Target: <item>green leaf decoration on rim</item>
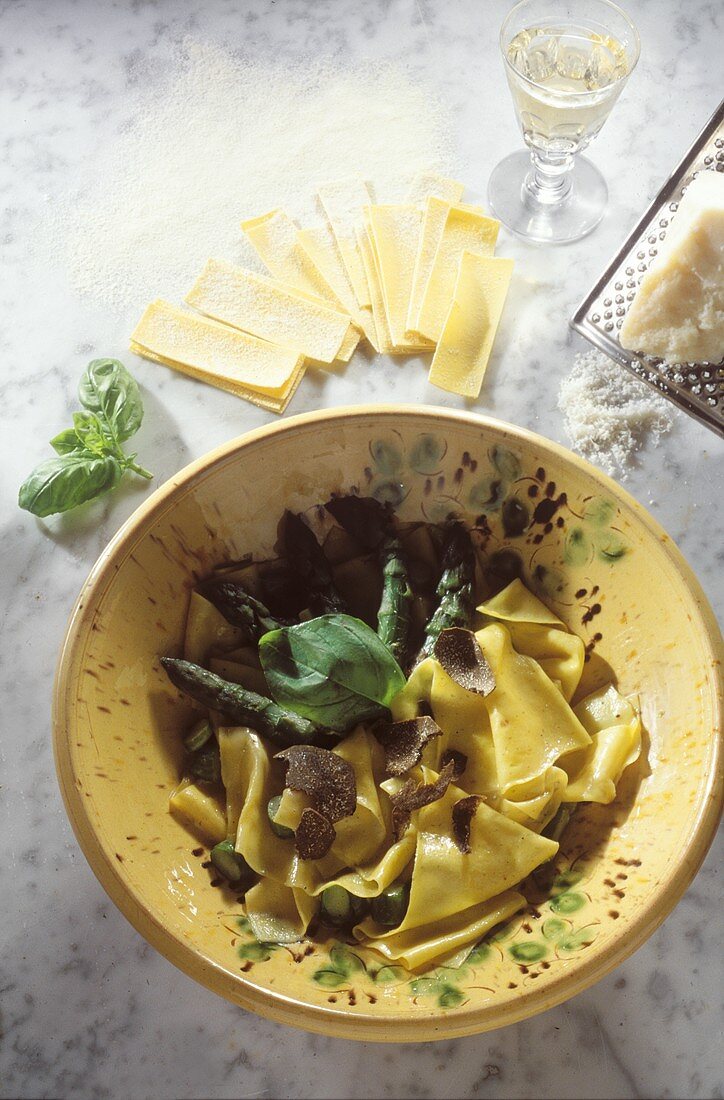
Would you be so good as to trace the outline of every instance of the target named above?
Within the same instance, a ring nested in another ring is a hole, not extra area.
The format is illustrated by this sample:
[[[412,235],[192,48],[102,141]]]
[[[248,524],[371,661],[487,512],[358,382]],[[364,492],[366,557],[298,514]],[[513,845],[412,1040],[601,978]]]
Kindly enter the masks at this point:
[[[458,987],[450,982],[435,978],[421,978],[410,981],[410,990],[413,996],[418,997],[432,996],[436,998],[438,1007],[445,1008],[452,1008],[457,1007],[464,1002],[465,997]]]
[[[612,562],[618,560],[626,554],[628,550],[628,546],[622,537],[616,531],[603,531],[594,538],[594,545],[600,559]]]
[[[379,473],[388,476],[398,473],[402,466],[402,453],[397,443],[383,439],[378,439],[371,442],[369,448],[372,459]]]
[[[597,926],[589,925],[560,939],[557,943],[557,949],[564,952],[571,953],[582,949],[589,946],[595,940],[598,935],[600,930]]]
[[[248,961],[259,962],[268,961],[271,957],[273,952],[279,949],[279,944],[268,942],[261,942],[254,940],[239,946],[238,951],[239,957]]]
[[[510,482],[520,477],[521,473],[521,465],[518,456],[508,449],[500,445],[492,447],[491,458],[494,466],[504,481]]]
[[[330,959],[333,964],[335,969],[346,976],[354,972],[363,972],[367,969],[360,957],[353,952],[346,946],[340,943],[331,948],[330,953]]]
[[[430,476],[438,472],[442,461],[447,451],[447,445],[444,440],[430,433],[426,433],[419,436],[409,452],[409,464],[412,470],[418,473]]]
[[[491,953],[491,949],[488,943],[481,943],[472,948],[462,966],[474,966],[483,962],[488,959]]]
[[[602,527],[608,527],[616,514],[616,505],[612,500],[602,497],[593,497],[587,501],[583,511],[583,519],[595,526]]]
[[[559,913],[568,914],[576,912],[586,904],[586,897],[580,893],[570,892],[565,892],[556,896],[550,903],[550,907],[554,912]]]
[[[404,968],[394,965],[387,965],[382,967],[371,975],[376,983],[383,985],[401,984],[409,979],[409,974]]]
[[[333,969],[327,969],[321,968],[314,972],[312,976],[313,981],[324,988],[336,989],[345,984],[349,976]]]
[[[510,955],[518,962],[526,964],[538,962],[545,957],[549,949],[543,943],[528,941],[512,945],[508,950]]]
[[[545,920],[542,926],[542,933],[545,939],[555,941],[559,940],[563,935],[569,931],[570,926],[568,922],[556,917]]]
[[[589,537],[581,526],[574,526],[569,532],[565,540],[564,557],[565,562],[570,565],[577,566],[586,564],[590,559],[592,548]]]
[[[570,869],[559,874],[553,879],[550,891],[551,895],[559,894],[570,889],[570,887],[577,885],[583,879],[583,872],[576,870]]]

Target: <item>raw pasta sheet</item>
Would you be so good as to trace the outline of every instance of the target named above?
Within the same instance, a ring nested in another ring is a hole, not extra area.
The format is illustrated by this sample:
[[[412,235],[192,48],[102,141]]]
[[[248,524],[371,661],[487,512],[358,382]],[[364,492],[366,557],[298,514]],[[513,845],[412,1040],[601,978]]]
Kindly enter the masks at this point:
[[[463,252],[453,296],[433,358],[429,374],[429,381],[443,389],[469,397],[478,397],[491,353],[508,290],[513,268],[512,259],[482,256],[469,252]]]
[[[351,318],[318,299],[296,293],[293,289],[224,261],[212,259],[208,261],[185,300],[188,304],[213,318],[280,346],[292,348],[309,358],[328,363],[336,359],[348,334]]]
[[[130,338],[131,349],[144,357],[163,364],[240,396],[273,411],[283,411],[296,388],[304,371],[305,358],[293,350],[280,347],[211,320],[183,311],[164,301],[158,300],[148,307]]]
[[[439,241],[416,321],[415,328],[421,335],[434,342],[439,340],[453,296],[460,263],[463,252],[470,251],[480,255],[493,255],[499,228],[498,222],[466,206],[450,207]]]

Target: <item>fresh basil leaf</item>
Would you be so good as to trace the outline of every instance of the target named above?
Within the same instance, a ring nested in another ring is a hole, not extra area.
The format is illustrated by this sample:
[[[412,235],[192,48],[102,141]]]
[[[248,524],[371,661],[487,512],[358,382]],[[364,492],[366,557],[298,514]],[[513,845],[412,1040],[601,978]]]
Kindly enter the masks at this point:
[[[121,478],[123,471],[118,461],[112,455],[98,456],[84,450],[64,454],[46,461],[37,466],[20,488],[18,502],[20,507],[37,516],[44,517],[68,510],[93,499],[115,486]]]
[[[102,455],[118,449],[114,442],[103,429],[103,425],[97,414],[87,411],[73,413],[74,430],[82,446],[93,453]]]
[[[362,721],[387,715],[389,703],[405,685],[404,674],[390,652],[374,631],[361,620],[343,614],[327,614],[293,626],[270,631],[260,639],[259,658],[272,695],[276,702],[311,720],[341,732]]]
[[[79,399],[83,406],[106,421],[115,439],[119,443],[131,437],[140,427],[143,417],[143,406],[139,388],[132,376],[117,359],[98,359],[91,362],[81,378],[79,386]]]
[[[62,431],[51,440],[50,444],[57,454],[61,455],[84,450],[84,446],[81,440],[78,436],[74,428],[69,428]]]

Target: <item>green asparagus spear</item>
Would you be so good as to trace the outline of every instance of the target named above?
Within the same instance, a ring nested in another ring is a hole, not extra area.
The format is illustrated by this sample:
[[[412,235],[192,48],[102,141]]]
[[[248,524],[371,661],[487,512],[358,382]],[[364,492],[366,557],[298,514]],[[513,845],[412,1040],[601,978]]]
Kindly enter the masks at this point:
[[[453,523],[448,528],[442,564],[442,573],[436,589],[437,607],[426,627],[424,640],[419,659],[430,655],[437,639],[442,630],[453,627],[467,627],[473,610],[475,557],[469,533],[462,523]]]
[[[212,784],[218,783],[221,778],[221,768],[219,748],[216,742],[212,739],[199,749],[189,755],[187,769],[188,774],[195,779]]]
[[[401,667],[405,668],[411,625],[411,613],[414,596],[410,585],[406,566],[401,551],[399,539],[393,535],[389,535],[382,544],[380,552],[383,575],[383,585],[382,596],[378,613],[378,636],[388,648]]]
[[[403,920],[409,904],[409,885],[402,883],[397,883],[388,887],[379,895],[373,898],[371,904],[371,913],[373,920],[383,927],[388,928],[397,927]]]
[[[394,532],[392,509],[371,498],[348,496],[332,498],[325,506],[343,528],[367,549],[378,549],[383,575],[383,589],[378,615],[377,633],[401,666],[405,666],[411,623],[411,611],[414,598],[399,540]]]
[[[339,885],[333,884],[322,891],[321,897],[320,914],[326,922],[335,926],[341,926],[350,925],[362,920],[369,910],[369,905],[366,899],[355,896]]]
[[[277,823],[275,819],[280,807],[282,799],[282,795],[275,795],[268,801],[267,812],[270,826],[275,835],[282,839],[291,839],[294,835],[294,831],[284,826]]]
[[[562,835],[566,829],[576,808],[576,804],[568,803],[562,803],[555,815],[542,831],[542,835],[555,841],[560,841]]]
[[[351,922],[352,913],[351,902],[351,896],[345,888],[337,884],[333,884],[322,891],[321,898],[321,916],[329,923],[335,926],[342,926]]]
[[[312,531],[300,516],[286,510],[279,525],[279,550],[307,589],[309,597],[309,607],[314,615],[347,611],[344,603],[334,585],[329,565],[322,549]]]
[[[229,581],[210,579],[199,586],[197,590],[218,609],[227,621],[243,631],[245,639],[250,642],[257,641],[264,633],[291,624],[290,620],[281,620],[274,617],[265,605],[246,592],[240,584]]]
[[[235,851],[234,842],[228,839],[215,845],[210,851],[210,860],[216,870],[228,881],[238,889],[243,885],[249,886],[254,880],[254,872],[243,857]]]
[[[251,726],[261,735],[286,747],[302,743],[314,743],[322,731],[320,727],[292,711],[280,707],[268,698],[247,690],[237,684],[226,681],[220,677],[192,663],[172,658],[161,658],[161,662],[173,684],[198,702],[210,709],[217,710],[232,722]]]
[[[203,718],[196,721],[184,739],[184,746],[190,753],[194,753],[203,747],[213,737],[213,730],[208,718]]]

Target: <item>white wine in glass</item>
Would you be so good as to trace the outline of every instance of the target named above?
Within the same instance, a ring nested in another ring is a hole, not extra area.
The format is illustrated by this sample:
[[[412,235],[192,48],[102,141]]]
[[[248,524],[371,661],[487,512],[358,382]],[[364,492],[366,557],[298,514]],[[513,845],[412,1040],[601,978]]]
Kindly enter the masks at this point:
[[[576,240],[592,230],[603,214],[608,193],[603,177],[590,162],[577,156],[599,132],[639,58],[639,37],[629,18],[609,0],[521,0],[511,11],[502,26],[500,43],[514,104],[529,154],[521,151],[502,160],[491,176],[488,195],[492,211],[510,229],[526,239],[555,243]]]

